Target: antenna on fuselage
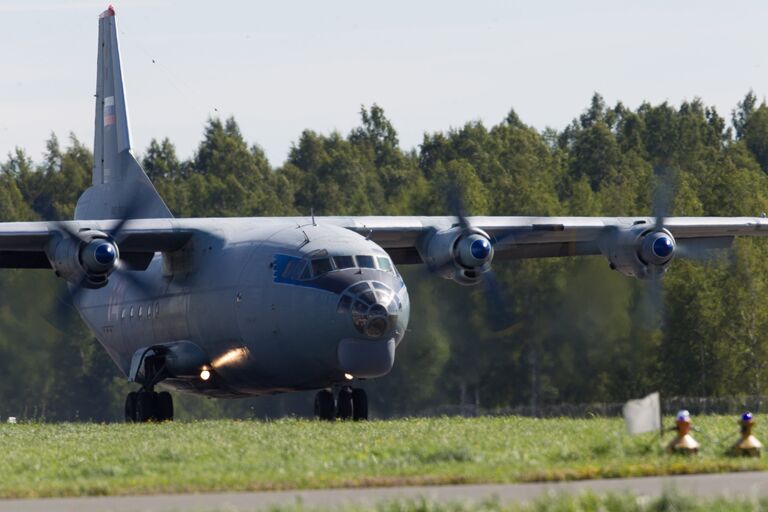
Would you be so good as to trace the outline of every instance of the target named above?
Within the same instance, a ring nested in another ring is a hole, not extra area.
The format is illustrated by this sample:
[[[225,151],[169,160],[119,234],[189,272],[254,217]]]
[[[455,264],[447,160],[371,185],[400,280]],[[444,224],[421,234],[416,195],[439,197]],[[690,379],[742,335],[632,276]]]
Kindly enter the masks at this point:
[[[302,232],[304,236],[304,240],[299,246],[299,248],[303,247],[309,243],[310,243],[310,240],[308,236],[304,230],[302,230]]]
[[[315,219],[314,213],[314,209],[312,208],[311,207],[310,212],[312,221],[312,225],[315,226],[317,226]]]

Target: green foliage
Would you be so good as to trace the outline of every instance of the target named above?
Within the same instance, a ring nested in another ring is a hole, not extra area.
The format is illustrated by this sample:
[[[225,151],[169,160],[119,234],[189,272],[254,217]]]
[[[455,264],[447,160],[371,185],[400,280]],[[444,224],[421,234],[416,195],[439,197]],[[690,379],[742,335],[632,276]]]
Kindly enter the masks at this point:
[[[140,161],[173,212],[179,216],[324,215],[446,215],[460,203],[468,213],[479,215],[649,215],[655,191],[667,178],[674,192],[670,215],[756,215],[768,210],[768,107],[750,92],[732,113],[733,131],[716,111],[698,99],[677,106],[643,104],[634,111],[619,103],[611,107],[596,93],[585,112],[560,132],[549,127],[542,133],[525,124],[513,109],[494,127],[476,121],[442,132],[426,133],[418,150],[402,150],[396,129],[379,105],[360,108],[361,123],[348,134],[303,131],[283,165],[274,168],[257,145],[248,143],[234,119],[209,119],[193,157],[182,161],[170,140],[152,141]],[[761,240],[739,240],[731,254],[707,263],[676,260],[664,281],[664,329],[647,325],[646,285],[610,272],[602,258],[499,262],[494,265],[519,325],[497,334],[488,329],[484,294],[429,276],[422,268],[404,269],[414,308],[408,336],[399,350],[397,366],[389,377],[365,383],[375,414],[408,414],[447,404],[478,402],[486,407],[533,406],[562,401],[620,401],[658,388],[665,394],[712,396],[767,393],[768,315],[760,305],[768,302],[768,245]],[[0,382],[0,413],[50,418],[119,418],[125,386],[107,358],[76,317],[55,318],[56,279],[38,272],[0,272],[0,367],[8,377]],[[77,197],[90,184],[91,152],[73,136],[64,149],[52,134],[42,162],[36,164],[19,148],[0,163],[0,220],[71,219]],[[226,402],[180,400],[181,417],[276,415],[309,412],[311,396],[300,394],[292,397]],[[104,390],[86,401],[79,389]]]

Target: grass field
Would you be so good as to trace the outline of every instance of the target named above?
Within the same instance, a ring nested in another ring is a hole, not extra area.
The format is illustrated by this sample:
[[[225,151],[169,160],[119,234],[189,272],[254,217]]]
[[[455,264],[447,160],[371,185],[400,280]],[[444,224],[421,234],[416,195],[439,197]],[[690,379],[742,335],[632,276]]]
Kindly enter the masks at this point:
[[[513,417],[464,419],[452,418],[333,423],[292,420],[271,422],[227,421],[180,422],[161,424],[0,424],[0,497],[65,496],[200,491],[259,490],[275,489],[557,480],[766,469],[765,460],[725,457],[726,448],[738,437],[735,417],[712,416],[694,419],[702,431],[694,435],[703,444],[699,457],[666,456],[658,435],[627,436],[621,419],[536,419]],[[762,437],[759,423],[755,435]]]

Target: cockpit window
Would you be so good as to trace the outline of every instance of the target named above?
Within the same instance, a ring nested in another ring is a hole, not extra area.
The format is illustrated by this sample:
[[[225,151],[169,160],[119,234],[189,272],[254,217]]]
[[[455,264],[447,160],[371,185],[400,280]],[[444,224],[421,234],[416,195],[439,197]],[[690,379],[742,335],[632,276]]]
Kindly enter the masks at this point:
[[[305,263],[304,261],[296,260],[292,260],[287,263],[282,273],[282,278],[290,279],[299,278],[300,275]]]
[[[379,256],[378,258],[377,256],[378,265],[380,269],[391,273],[394,273],[394,269],[391,261],[388,257]]]
[[[334,269],[329,258],[320,258],[318,259],[313,259],[311,263],[313,276],[316,277],[326,273]]]
[[[355,268],[356,266],[355,260],[354,256],[334,256],[333,259],[337,269]]]
[[[362,268],[376,268],[375,262],[373,256],[357,256],[358,266]]]
[[[306,280],[311,278],[310,265],[305,265],[301,274],[299,278],[301,280]]]

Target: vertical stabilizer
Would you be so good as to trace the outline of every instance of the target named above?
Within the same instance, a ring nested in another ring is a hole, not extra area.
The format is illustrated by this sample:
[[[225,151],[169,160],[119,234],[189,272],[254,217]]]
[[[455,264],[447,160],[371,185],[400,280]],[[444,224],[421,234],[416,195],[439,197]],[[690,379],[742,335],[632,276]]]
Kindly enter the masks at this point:
[[[115,14],[114,8],[110,5],[99,17],[99,25],[95,122],[93,184],[80,198],[75,209],[75,219],[120,219],[129,216],[133,218],[168,218],[173,216],[132,154],[130,127],[122,75]]]

